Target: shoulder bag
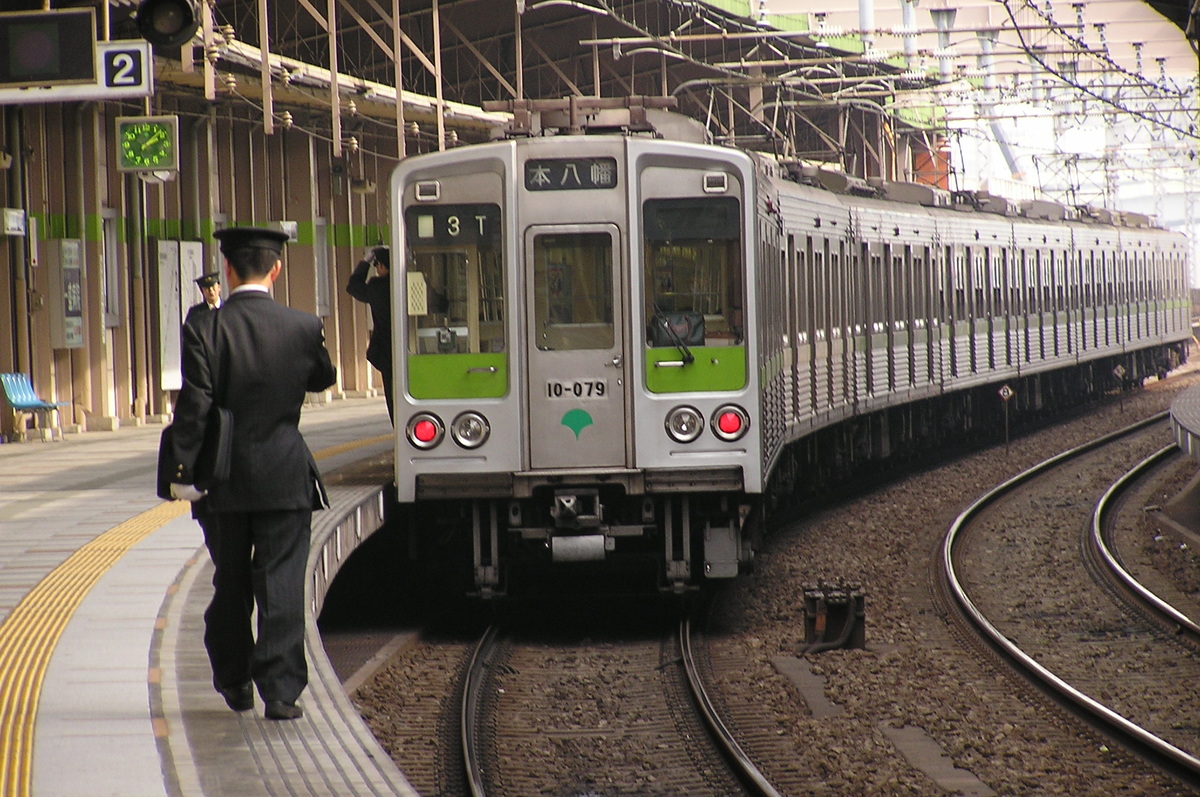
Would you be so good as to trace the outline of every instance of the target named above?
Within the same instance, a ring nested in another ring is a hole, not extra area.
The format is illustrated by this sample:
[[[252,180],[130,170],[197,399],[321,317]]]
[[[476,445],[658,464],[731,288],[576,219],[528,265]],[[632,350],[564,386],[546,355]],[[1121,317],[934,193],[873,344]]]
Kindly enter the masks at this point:
[[[203,443],[193,470],[195,487],[206,490],[229,479],[233,441],[233,416],[231,411],[221,405],[224,396],[218,381],[218,372],[210,360],[210,370],[214,383],[213,388],[214,400],[210,410]],[[173,423],[164,428],[160,438],[157,471],[157,496],[165,500],[173,500],[170,489],[175,477],[175,463],[173,433]],[[220,311],[218,307],[214,319],[211,351],[215,352]]]

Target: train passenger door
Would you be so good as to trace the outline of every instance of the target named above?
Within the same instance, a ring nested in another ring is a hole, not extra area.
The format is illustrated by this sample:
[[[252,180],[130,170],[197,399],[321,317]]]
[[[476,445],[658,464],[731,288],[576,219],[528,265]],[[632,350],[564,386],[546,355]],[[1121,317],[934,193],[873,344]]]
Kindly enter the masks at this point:
[[[613,224],[530,227],[525,234],[527,357],[527,410],[531,468],[626,467],[628,425],[625,396],[625,348],[626,311],[621,284],[620,233]]]

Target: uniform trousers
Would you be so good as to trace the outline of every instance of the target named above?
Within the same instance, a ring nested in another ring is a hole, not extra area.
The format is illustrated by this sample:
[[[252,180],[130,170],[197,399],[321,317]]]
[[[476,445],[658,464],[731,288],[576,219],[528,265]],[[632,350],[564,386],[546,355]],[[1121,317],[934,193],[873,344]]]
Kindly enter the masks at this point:
[[[308,683],[305,650],[305,571],[311,539],[311,509],[243,512],[197,512],[214,566],[214,595],[204,614],[205,625],[204,642],[217,688],[231,690],[253,680],[263,701],[294,703]],[[252,630],[252,610],[257,609],[257,639]]]
[[[389,364],[388,369],[380,371],[384,389],[386,405],[390,421],[394,428],[393,381],[391,368]]]

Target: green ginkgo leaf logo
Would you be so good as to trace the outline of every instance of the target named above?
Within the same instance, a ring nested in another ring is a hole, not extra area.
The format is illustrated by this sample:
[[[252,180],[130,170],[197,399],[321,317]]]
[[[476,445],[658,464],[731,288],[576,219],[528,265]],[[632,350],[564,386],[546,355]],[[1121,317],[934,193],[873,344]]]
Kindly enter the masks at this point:
[[[560,423],[573,431],[577,440],[584,428],[593,424],[593,420],[589,413],[581,409],[575,408],[565,413]]]

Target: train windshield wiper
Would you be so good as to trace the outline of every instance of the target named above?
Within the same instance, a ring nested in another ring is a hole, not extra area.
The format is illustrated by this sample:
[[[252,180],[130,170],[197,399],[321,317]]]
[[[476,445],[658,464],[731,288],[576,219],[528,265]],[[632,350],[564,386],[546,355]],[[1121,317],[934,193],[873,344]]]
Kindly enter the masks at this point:
[[[662,325],[668,336],[674,344],[680,353],[682,360],[685,365],[694,362],[694,357],[685,343],[671,325],[669,319],[663,310],[654,301],[653,308],[655,316],[657,322]]]

